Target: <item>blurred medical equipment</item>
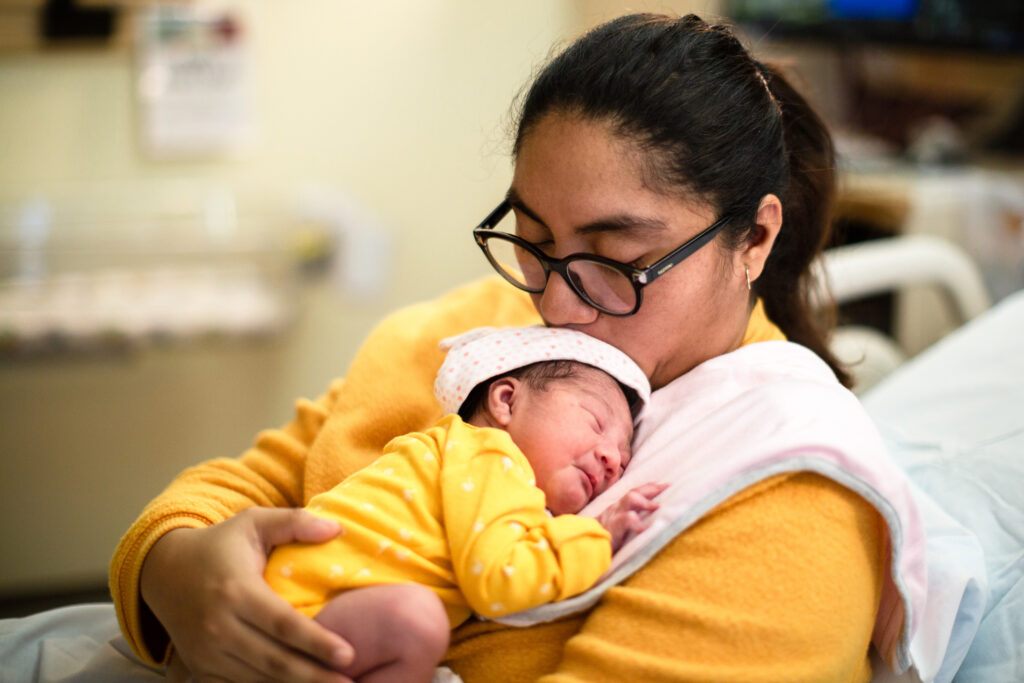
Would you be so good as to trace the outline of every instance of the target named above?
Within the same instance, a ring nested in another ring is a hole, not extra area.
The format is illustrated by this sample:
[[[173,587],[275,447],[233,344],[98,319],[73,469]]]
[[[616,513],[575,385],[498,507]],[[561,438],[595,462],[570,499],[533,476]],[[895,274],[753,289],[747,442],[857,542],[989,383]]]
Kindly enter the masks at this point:
[[[129,349],[154,342],[267,337],[283,332],[295,318],[298,276],[331,259],[336,243],[336,229],[283,200],[273,207],[264,197],[259,203],[230,189],[190,182],[165,182],[151,186],[89,185],[0,203],[0,356],[20,356],[57,352],[105,352]]]
[[[967,322],[989,308],[992,303],[979,269],[965,251],[947,239],[924,235],[906,235],[869,241],[828,249],[818,265],[819,286],[828,289],[838,305],[880,293],[895,292],[912,285],[927,285],[935,288],[945,296],[960,323]],[[909,355],[892,337],[875,328],[856,324],[841,324],[834,333],[831,344],[839,359],[848,365],[855,379],[854,391],[861,394],[908,359]],[[819,296],[828,295],[819,290]]]

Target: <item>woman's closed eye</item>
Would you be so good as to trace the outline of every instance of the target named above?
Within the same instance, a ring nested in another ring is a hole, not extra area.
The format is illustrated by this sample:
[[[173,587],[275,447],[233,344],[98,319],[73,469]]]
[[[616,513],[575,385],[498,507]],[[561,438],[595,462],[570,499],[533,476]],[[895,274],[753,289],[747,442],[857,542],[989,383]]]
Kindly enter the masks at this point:
[[[530,234],[528,231],[516,230],[514,235],[518,238],[540,249],[552,246],[556,242],[549,236],[543,236],[543,234],[534,233]]]
[[[528,235],[517,231],[516,236],[527,242],[536,249],[548,256],[552,256],[555,248],[554,240],[550,238],[540,237],[532,238]]]

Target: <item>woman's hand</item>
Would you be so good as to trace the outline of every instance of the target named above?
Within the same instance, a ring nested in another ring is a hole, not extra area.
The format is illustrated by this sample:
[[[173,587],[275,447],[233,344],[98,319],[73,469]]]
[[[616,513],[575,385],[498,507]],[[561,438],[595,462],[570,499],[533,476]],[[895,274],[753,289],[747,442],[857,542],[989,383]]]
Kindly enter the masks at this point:
[[[355,655],[348,642],[300,613],[271,590],[262,578],[267,556],[274,546],[294,541],[325,542],[339,533],[338,525],[296,509],[250,508],[230,519],[210,527],[198,529],[179,528],[166,534],[152,547],[144,563],[141,578],[142,598],[169,634],[180,660],[170,672],[179,676],[186,667],[197,680],[351,682],[334,670],[350,664]]]
[[[607,508],[596,518],[611,535],[612,551],[616,552],[622,545],[627,535],[645,530],[651,523],[651,514],[660,507],[653,499],[667,488],[669,484],[655,483],[647,483],[631,490],[618,501]]]

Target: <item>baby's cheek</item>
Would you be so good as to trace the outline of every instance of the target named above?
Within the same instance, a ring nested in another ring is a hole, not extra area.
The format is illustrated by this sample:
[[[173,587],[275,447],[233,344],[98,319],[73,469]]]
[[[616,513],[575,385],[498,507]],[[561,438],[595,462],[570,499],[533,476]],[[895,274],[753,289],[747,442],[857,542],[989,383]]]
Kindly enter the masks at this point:
[[[561,476],[552,481],[546,489],[542,486],[545,491],[548,509],[555,514],[574,514],[580,511],[589,501],[586,491],[578,477],[566,476]]]

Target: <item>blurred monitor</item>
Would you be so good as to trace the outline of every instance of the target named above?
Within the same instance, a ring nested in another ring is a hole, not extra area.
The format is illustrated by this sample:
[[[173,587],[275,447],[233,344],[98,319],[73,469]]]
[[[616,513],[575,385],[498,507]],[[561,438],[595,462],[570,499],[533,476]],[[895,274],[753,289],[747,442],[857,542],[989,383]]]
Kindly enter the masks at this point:
[[[723,13],[751,32],[782,40],[803,40],[843,44],[870,43],[982,51],[997,53],[1024,53],[1024,0],[723,0]]]

